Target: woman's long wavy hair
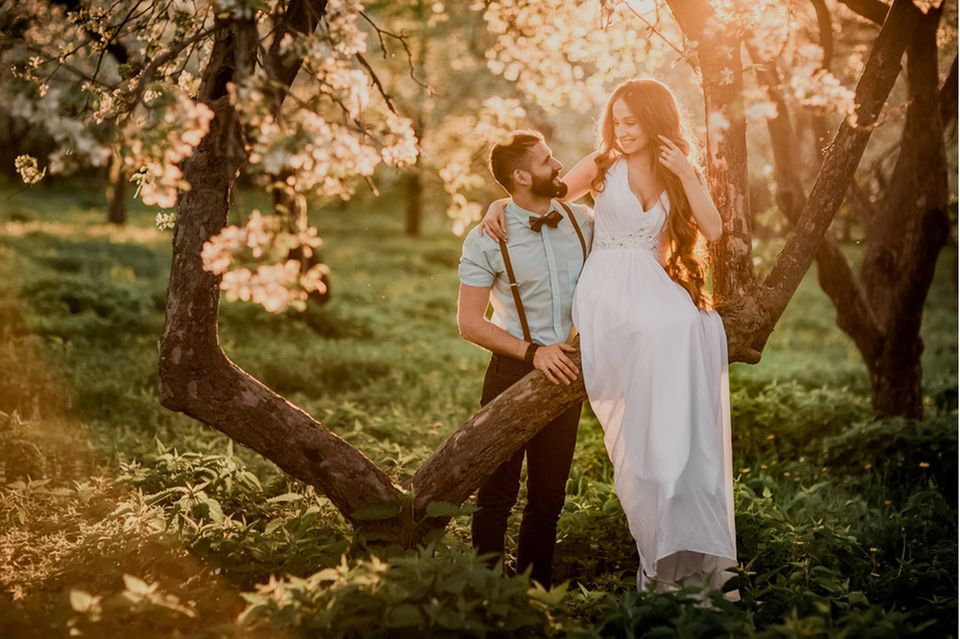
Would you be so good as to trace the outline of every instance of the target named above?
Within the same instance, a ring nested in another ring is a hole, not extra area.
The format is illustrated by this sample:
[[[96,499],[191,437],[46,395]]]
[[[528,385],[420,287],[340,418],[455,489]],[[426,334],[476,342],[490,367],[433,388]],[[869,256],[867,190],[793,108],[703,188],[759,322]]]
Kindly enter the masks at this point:
[[[619,84],[609,97],[601,117],[598,135],[598,153],[595,159],[598,171],[591,185],[595,192],[602,191],[608,170],[623,154],[616,140],[612,111],[614,103],[622,99],[645,133],[654,149],[653,154],[656,179],[665,188],[670,204],[665,233],[667,252],[666,273],[687,291],[698,308],[705,309],[710,305],[709,295],[705,289],[705,269],[697,254],[698,229],[688,200],[679,178],[657,160],[659,143],[657,136],[662,135],[673,141],[684,154],[689,154],[691,146],[684,133],[677,103],[669,88],[654,79],[632,79]]]

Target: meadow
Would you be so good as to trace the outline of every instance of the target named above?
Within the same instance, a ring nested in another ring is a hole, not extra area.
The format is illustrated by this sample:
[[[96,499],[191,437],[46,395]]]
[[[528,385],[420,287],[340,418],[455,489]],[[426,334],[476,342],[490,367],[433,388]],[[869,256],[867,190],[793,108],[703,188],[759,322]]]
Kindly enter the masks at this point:
[[[957,318],[956,249],[944,251],[924,317],[924,420],[878,419],[871,413],[867,373],[852,343],[835,325],[835,310],[809,273],[756,366],[731,366],[740,603],[700,602],[695,592],[639,594],[634,591],[636,552],[612,486],[612,472],[595,418],[585,409],[558,535],[555,576],[567,583],[548,592],[531,588],[526,576],[493,572],[469,550],[469,517],[454,518],[443,539],[415,552],[363,546],[328,500],[226,437],[158,405],[156,341],[162,326],[171,234],[154,228],[153,211],[135,207],[126,229],[105,226],[101,194],[65,184],[44,189],[0,188],[0,492],[0,636],[13,637],[86,636],[284,637],[288,636],[949,637],[957,632]],[[221,313],[221,344],[234,361],[355,445],[398,480],[406,478],[476,407],[487,354],[460,339],[455,324],[459,240],[439,217],[428,221],[422,238],[404,237],[401,202],[388,195],[318,212],[323,258],[332,268],[332,301],[300,313],[273,315],[253,306],[224,302]],[[516,542],[516,517],[512,518],[508,544]],[[243,196],[246,210],[257,203],[253,195]]]

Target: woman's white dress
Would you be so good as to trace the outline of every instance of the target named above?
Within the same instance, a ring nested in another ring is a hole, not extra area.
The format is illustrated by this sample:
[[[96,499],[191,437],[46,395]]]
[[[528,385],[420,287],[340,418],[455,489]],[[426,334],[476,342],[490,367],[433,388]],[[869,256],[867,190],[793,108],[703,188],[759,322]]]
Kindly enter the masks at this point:
[[[659,242],[669,204],[666,194],[648,212],[629,187],[626,161],[620,160],[609,169],[603,191],[596,197],[594,241],[574,294],[573,319],[580,333],[584,380],[590,404],[604,430],[605,445],[613,464],[615,488],[639,551],[638,588],[671,589],[703,581],[718,587],[734,574],[726,569],[737,566],[734,519],[730,414],[726,339],[721,319],[716,312],[700,312],[683,287],[670,278],[659,261]],[[727,593],[728,599],[739,599],[736,591]]]

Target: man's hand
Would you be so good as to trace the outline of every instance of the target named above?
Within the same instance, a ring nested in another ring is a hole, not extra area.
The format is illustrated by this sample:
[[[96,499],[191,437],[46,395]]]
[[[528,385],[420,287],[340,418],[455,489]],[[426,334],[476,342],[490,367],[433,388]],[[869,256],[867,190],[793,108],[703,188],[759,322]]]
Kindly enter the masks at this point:
[[[576,366],[564,352],[575,352],[576,348],[566,343],[558,343],[548,346],[543,346],[537,349],[534,355],[533,361],[534,365],[551,383],[569,385],[577,379],[579,372]]]

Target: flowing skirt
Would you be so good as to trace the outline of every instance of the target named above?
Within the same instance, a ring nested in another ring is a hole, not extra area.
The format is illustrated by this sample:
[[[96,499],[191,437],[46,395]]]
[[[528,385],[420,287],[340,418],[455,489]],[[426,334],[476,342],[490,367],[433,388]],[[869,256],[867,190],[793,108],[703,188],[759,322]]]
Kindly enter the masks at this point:
[[[731,435],[726,336],[718,313],[697,310],[687,292],[670,278],[651,251],[643,249],[602,249],[591,252],[576,288],[573,310],[574,322],[580,332],[584,380],[590,404],[604,430],[604,442],[614,468],[614,484],[639,552],[638,588],[673,589],[696,583],[719,587],[734,574],[726,569],[737,566],[733,500]],[[729,592],[728,599],[739,600],[738,592]]]

